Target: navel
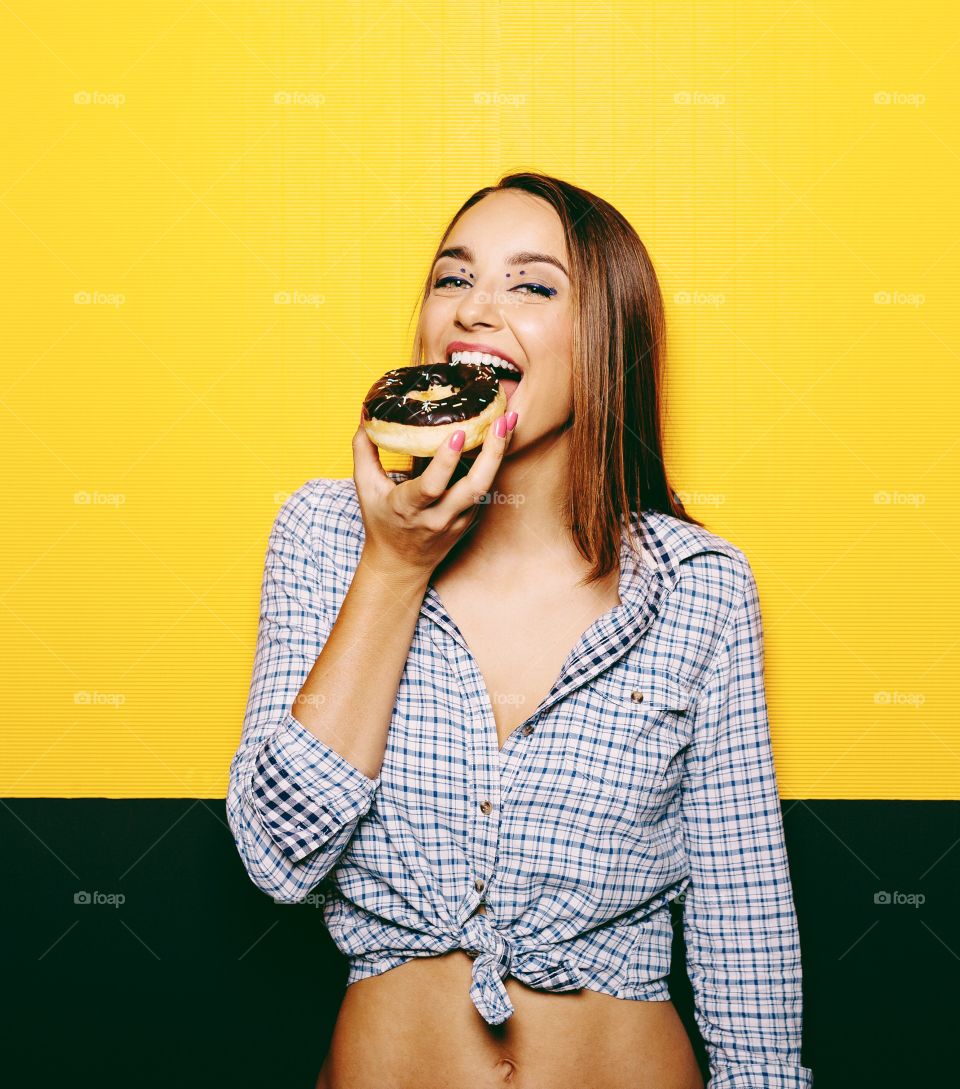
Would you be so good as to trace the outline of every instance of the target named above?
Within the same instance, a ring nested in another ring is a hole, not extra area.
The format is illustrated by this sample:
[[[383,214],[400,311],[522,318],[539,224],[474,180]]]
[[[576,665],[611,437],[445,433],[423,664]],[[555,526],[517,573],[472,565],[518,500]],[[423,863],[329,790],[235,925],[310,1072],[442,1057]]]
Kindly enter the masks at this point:
[[[495,1071],[505,1084],[510,1084],[514,1080],[516,1073],[516,1065],[512,1060],[506,1059],[501,1059],[495,1065]]]

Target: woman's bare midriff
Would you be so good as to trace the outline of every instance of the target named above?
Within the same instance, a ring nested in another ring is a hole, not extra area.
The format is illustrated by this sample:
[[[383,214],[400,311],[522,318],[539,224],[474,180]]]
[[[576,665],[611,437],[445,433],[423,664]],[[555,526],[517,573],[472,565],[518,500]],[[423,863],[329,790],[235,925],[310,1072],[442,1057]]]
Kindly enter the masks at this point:
[[[315,1089],[575,1089],[703,1089],[703,1083],[687,1033],[671,1001],[623,1000],[585,988],[570,992],[548,992],[529,988],[510,975],[504,981],[515,1012],[505,1023],[493,1027],[484,1021],[469,997],[473,959],[459,950],[441,956],[415,958],[380,975],[360,980],[348,987]]]

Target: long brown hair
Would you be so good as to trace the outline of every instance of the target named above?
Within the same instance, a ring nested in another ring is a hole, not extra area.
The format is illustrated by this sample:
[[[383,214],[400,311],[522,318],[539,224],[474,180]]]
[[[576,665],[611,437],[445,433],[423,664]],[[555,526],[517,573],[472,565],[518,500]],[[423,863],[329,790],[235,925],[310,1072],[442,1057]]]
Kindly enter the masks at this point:
[[[493,191],[520,189],[547,201],[561,217],[571,267],[573,314],[572,343],[573,403],[567,493],[564,514],[577,549],[593,567],[581,585],[599,581],[619,564],[622,525],[630,525],[632,512],[657,510],[696,525],[703,524],[688,514],[669,484],[663,463],[661,377],[665,353],[665,326],[662,294],[649,254],[631,224],[609,202],[569,183],[540,173],[524,172],[504,175],[498,184],[477,190],[463,204],[447,226],[428,270],[419,304],[420,314],[432,287],[432,269],[452,230],[464,212]],[[426,363],[419,319],[411,358],[414,366]],[[419,476],[431,459],[413,457],[410,476]]]

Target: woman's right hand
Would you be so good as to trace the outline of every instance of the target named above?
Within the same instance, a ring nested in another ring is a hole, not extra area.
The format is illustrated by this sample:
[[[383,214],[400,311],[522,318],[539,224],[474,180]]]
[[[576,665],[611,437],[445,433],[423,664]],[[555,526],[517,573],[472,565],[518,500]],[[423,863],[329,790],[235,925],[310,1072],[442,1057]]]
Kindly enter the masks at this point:
[[[376,564],[426,582],[436,567],[456,543],[476,522],[483,498],[490,489],[513,432],[508,430],[503,438],[497,437],[496,420],[488,429],[480,451],[467,473],[448,490],[448,485],[462,454],[445,441],[419,477],[396,483],[383,471],[377,448],[360,423],[353,440],[354,478],[365,529],[364,553]]]

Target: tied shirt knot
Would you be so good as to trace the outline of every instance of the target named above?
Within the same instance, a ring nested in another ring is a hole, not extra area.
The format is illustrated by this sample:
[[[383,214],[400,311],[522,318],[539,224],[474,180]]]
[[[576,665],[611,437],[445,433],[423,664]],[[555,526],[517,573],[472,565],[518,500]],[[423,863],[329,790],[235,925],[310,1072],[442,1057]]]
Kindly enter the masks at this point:
[[[514,1008],[503,982],[509,973],[529,986],[552,991],[579,989],[585,984],[577,966],[557,948],[524,951],[505,938],[493,925],[485,913],[471,915],[464,925],[460,937],[460,947],[474,959],[470,997],[479,1012],[490,1025],[501,1024],[513,1014]]]

